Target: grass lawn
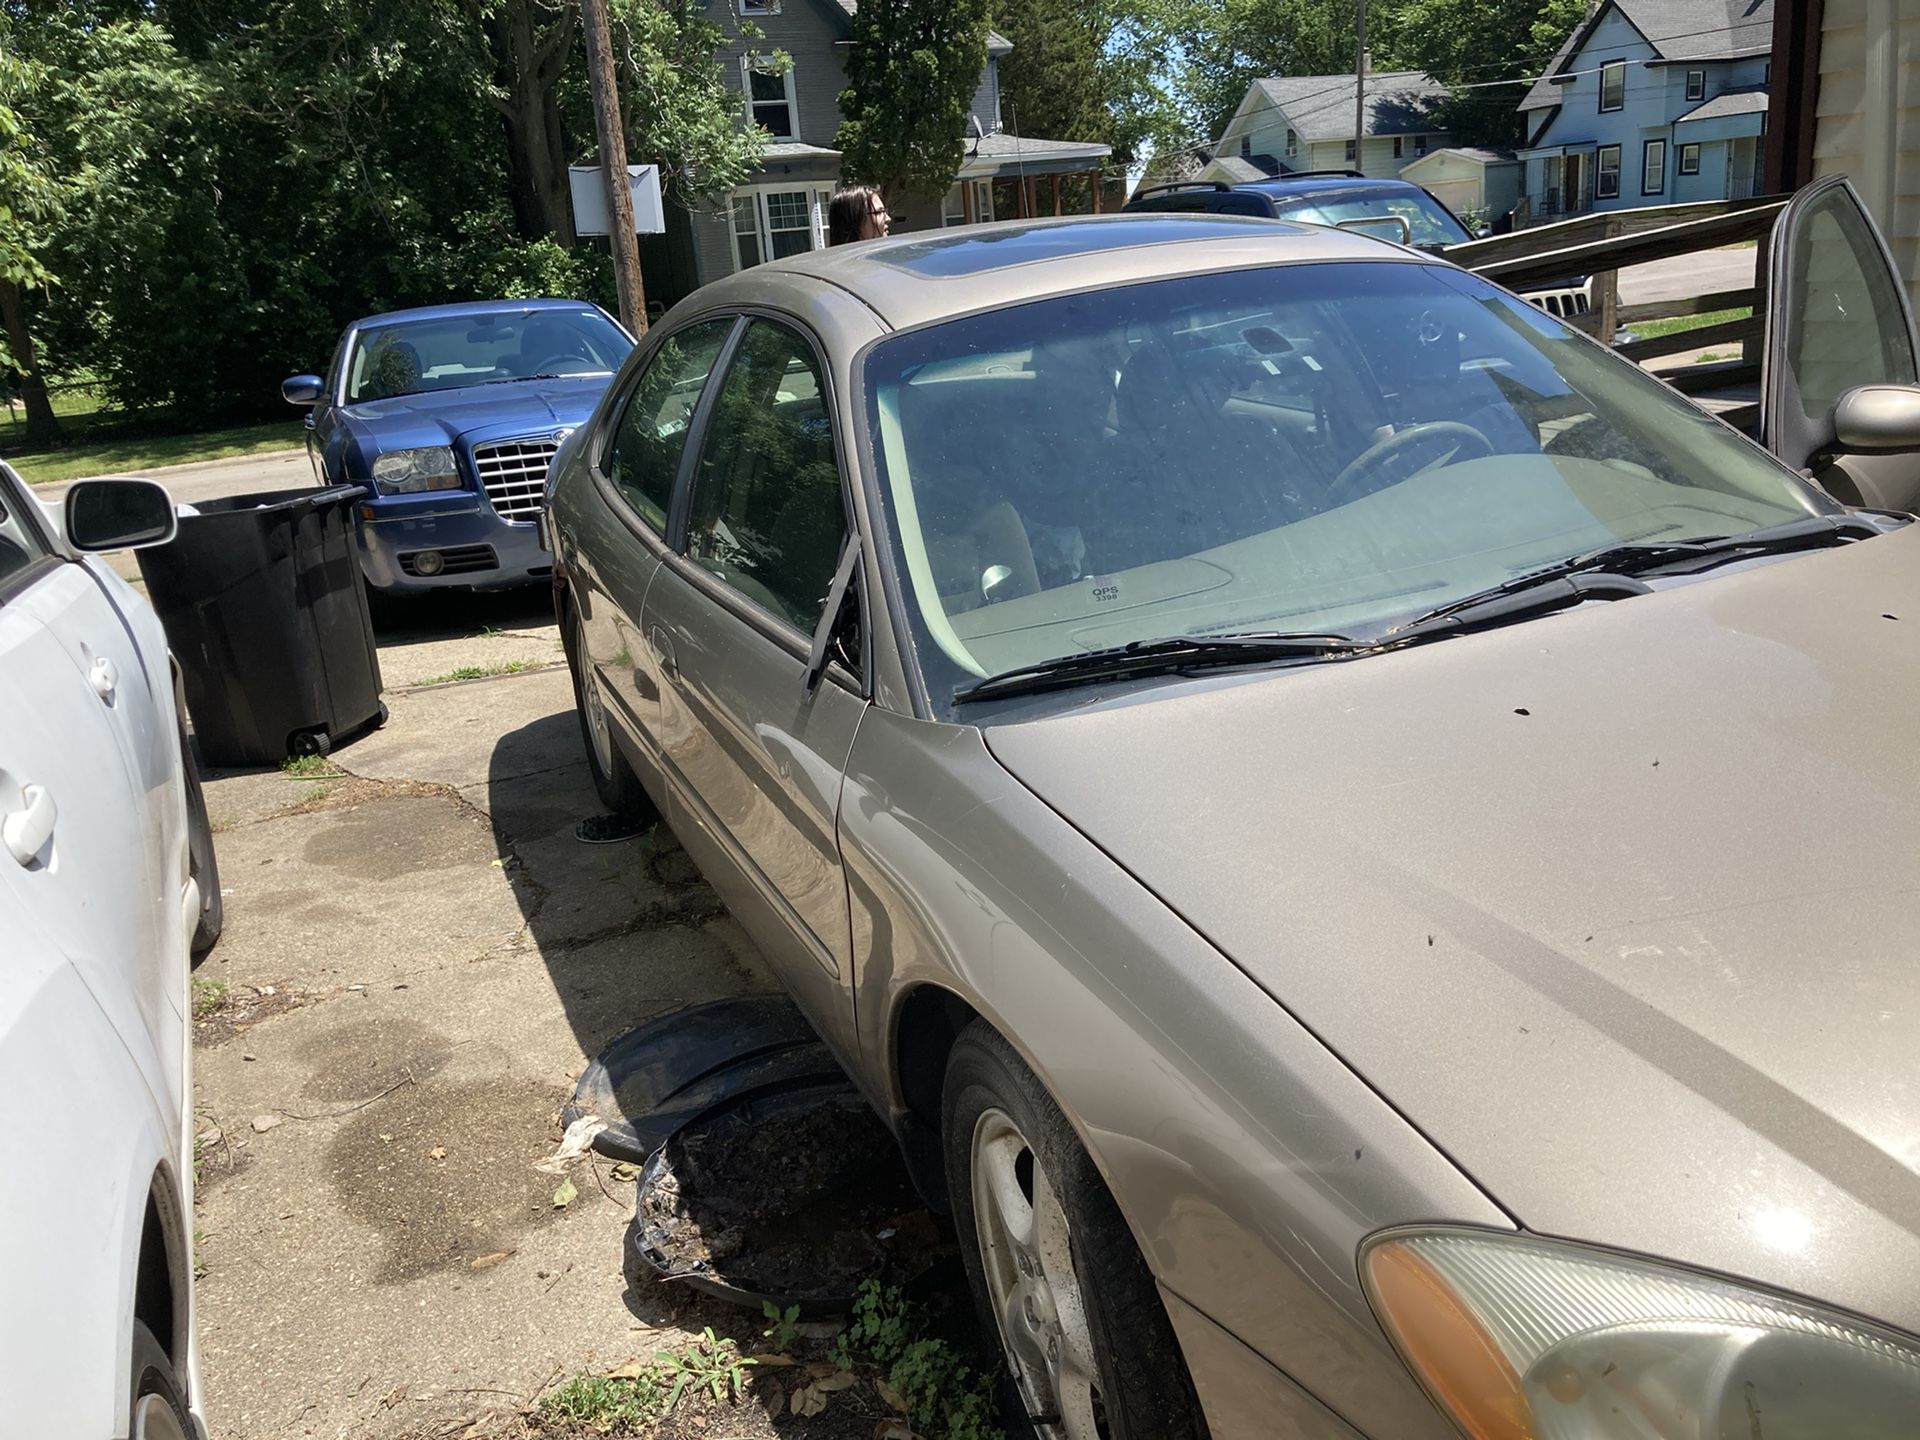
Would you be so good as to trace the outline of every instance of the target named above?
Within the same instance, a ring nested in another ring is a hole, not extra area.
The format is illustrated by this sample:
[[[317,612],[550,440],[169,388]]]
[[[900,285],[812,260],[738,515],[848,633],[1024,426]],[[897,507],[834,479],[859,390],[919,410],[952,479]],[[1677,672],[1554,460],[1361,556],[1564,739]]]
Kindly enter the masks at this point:
[[[1752,308],[1748,306],[1655,320],[1634,322],[1629,328],[1638,339],[1653,338],[1701,328],[1725,321],[1746,318],[1752,314]]]
[[[24,415],[0,413],[0,453],[30,484],[36,484],[304,447],[306,434],[298,417],[189,433],[173,432],[155,417],[125,415],[106,410],[90,391],[75,391],[53,396],[54,409],[62,424],[65,442],[56,448],[30,445],[24,439]]]

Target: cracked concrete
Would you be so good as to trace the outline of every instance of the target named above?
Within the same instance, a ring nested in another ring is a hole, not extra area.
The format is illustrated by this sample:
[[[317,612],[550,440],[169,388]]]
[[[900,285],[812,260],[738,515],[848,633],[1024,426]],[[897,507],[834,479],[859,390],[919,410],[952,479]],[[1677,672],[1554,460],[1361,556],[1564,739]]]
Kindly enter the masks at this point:
[[[598,809],[585,769],[565,670],[389,695],[389,725],[335,754],[337,780],[258,773],[211,777],[207,786],[227,901],[227,932],[197,977],[226,984],[229,997],[273,995],[244,1021],[204,1024],[195,1060],[205,1173],[196,1216],[203,1377],[215,1433],[229,1438],[393,1436],[435,1416],[523,1402],[555,1376],[684,1344],[676,1316],[697,1328],[703,1314],[674,1288],[628,1282],[622,1247],[632,1191],[600,1166],[576,1171],[577,1200],[555,1207],[556,1178],[530,1168],[558,1142],[558,1113],[588,1055],[643,1020],[694,1001],[774,987],[761,957],[690,867],[666,828],[620,845],[586,846],[571,838],[575,822]]]

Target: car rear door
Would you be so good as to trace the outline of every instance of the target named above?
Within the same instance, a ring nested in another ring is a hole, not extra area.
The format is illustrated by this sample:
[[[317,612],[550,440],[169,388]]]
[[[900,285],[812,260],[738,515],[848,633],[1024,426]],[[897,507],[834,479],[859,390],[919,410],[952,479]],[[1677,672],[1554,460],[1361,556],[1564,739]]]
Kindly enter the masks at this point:
[[[1920,376],[1920,347],[1906,293],[1886,243],[1847,179],[1833,175],[1804,188],[1782,212],[1770,239],[1769,296],[1764,348],[1760,440],[1777,456],[1795,469],[1808,470],[1843,502],[1898,509],[1920,506],[1920,454],[1832,457],[1834,404],[1847,389],[1866,384],[1913,385]]]
[[[794,323],[753,315],[733,340],[706,412],[690,476],[680,493],[674,531],[680,542],[653,582],[644,607],[647,643],[663,678],[661,732],[673,801],[672,824],[691,854],[765,951],[823,1035],[853,1054],[848,910],[835,827],[842,775],[866,701],[864,680],[835,663],[816,686],[807,683],[810,654],[848,533],[843,470],[826,367],[817,344]]]

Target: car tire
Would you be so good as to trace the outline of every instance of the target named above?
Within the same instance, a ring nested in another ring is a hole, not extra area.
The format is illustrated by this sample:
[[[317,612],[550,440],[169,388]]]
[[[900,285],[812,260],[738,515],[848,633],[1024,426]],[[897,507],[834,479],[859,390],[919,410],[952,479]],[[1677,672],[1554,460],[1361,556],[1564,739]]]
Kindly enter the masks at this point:
[[[130,1440],[192,1440],[198,1433],[182,1397],[170,1358],[146,1325],[138,1320],[133,1323],[131,1382]]]
[[[607,810],[616,815],[653,818],[656,810],[621,748],[596,679],[587,664],[584,630],[576,606],[568,604],[563,634],[587,763],[598,796]]]
[[[943,1096],[943,1146],[954,1221],[985,1334],[997,1338],[1013,1379],[1003,1390],[1014,1402],[1002,1408],[1009,1434],[1062,1440],[1204,1440],[1207,1428],[1172,1329],[1150,1272],[1111,1194],[1057,1104],[1004,1038],[977,1020],[957,1038],[947,1064]]]
[[[186,791],[190,874],[198,886],[201,899],[201,912],[190,943],[190,955],[197,960],[212,950],[222,933],[224,922],[224,906],[214,841],[201,778],[191,745],[183,731],[180,737],[183,777]]]

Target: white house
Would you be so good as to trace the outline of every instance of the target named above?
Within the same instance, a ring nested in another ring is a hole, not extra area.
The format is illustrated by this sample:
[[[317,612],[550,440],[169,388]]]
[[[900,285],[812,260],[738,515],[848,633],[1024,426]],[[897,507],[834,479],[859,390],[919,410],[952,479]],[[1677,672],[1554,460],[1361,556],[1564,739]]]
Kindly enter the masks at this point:
[[[1245,165],[1269,176],[1308,170],[1358,169],[1370,177],[1397,177],[1406,165],[1449,144],[1450,136],[1434,127],[1430,111],[1451,92],[1422,71],[1370,72],[1366,78],[1365,134],[1356,152],[1354,74],[1267,78],[1254,81],[1219,138],[1213,163],[1199,173],[1198,179],[1230,181],[1246,177]]]

